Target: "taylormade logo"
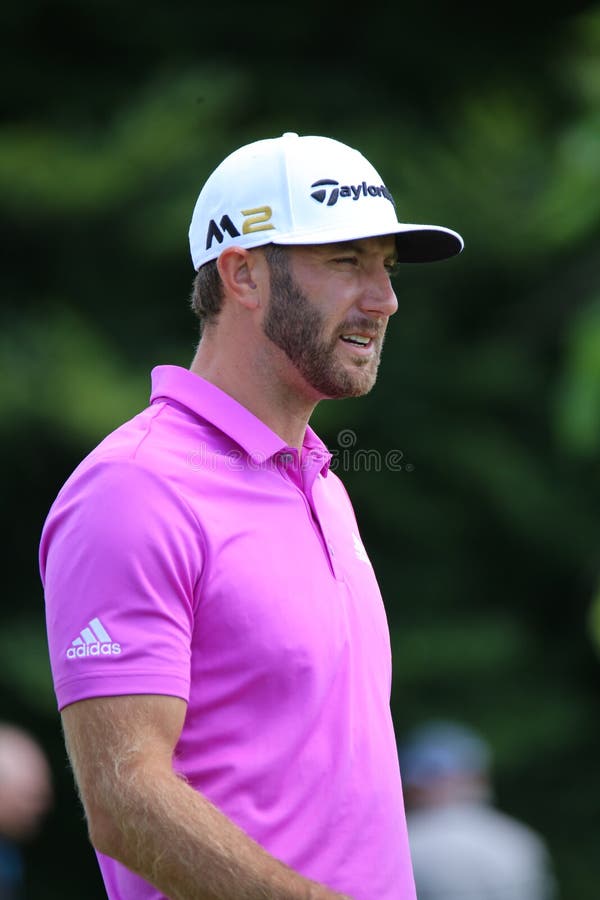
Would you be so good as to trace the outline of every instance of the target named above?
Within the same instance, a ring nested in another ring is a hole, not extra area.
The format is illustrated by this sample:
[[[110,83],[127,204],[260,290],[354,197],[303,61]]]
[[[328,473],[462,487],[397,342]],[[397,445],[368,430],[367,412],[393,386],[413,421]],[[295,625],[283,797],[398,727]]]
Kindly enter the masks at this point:
[[[98,618],[94,618],[88,624],[73,641],[66,654],[68,659],[74,659],[88,657],[111,656],[121,654],[121,645],[113,641]]]
[[[338,181],[331,179],[321,179],[312,184],[311,188],[318,188],[309,195],[319,203],[326,203],[327,206],[334,206],[340,198],[350,198],[355,201],[362,197],[382,197],[388,200],[394,205],[393,197],[389,191],[383,184],[379,185],[369,185],[364,181],[358,185],[341,185]]]

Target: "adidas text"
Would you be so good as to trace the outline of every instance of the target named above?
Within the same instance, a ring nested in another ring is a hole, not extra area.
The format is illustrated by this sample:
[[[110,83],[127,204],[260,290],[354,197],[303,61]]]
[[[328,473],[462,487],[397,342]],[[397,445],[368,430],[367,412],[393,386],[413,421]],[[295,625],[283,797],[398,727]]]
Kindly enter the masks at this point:
[[[90,657],[119,655],[121,652],[121,645],[117,643],[98,643],[84,644],[77,646],[71,646],[67,651],[67,658],[72,659],[86,657]]]

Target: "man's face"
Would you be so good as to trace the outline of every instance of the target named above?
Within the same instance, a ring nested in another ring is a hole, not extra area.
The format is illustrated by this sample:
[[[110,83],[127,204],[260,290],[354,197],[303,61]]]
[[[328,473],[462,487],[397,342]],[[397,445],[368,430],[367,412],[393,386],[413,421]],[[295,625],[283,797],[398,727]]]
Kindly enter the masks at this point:
[[[49,765],[41,749],[29,736],[7,726],[0,730],[0,835],[10,840],[21,842],[34,835],[53,802],[53,792],[52,777]]]
[[[270,302],[263,321],[264,335],[282,351],[306,383],[322,398],[344,398],[363,395],[370,391],[375,382],[388,318],[397,310],[397,301],[390,282],[390,275],[395,263],[395,240],[391,237],[364,239],[341,244],[312,245],[305,247],[284,248],[270,264],[271,291]]]

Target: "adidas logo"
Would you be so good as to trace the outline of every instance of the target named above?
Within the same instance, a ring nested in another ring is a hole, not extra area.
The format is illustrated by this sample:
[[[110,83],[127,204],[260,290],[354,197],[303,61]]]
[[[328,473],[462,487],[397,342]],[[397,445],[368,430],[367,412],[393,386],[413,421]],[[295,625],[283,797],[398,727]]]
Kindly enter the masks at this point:
[[[361,196],[382,197],[388,200],[394,205],[393,197],[390,192],[383,184],[378,186],[374,185],[369,185],[364,181],[359,185],[341,185],[338,181],[331,179],[321,179],[312,184],[311,188],[318,188],[309,195],[314,199],[321,204],[327,199],[326,206],[332,206],[336,204],[339,198],[346,198],[350,197],[356,202]],[[328,188],[332,189],[328,192]]]
[[[94,618],[88,624],[73,641],[66,654],[68,659],[76,659],[76,658],[119,655],[121,652],[121,644],[114,643],[98,618]]]
[[[354,532],[352,532],[355,553],[357,558],[365,563],[370,564],[370,561],[365,548],[363,544],[358,535]]]

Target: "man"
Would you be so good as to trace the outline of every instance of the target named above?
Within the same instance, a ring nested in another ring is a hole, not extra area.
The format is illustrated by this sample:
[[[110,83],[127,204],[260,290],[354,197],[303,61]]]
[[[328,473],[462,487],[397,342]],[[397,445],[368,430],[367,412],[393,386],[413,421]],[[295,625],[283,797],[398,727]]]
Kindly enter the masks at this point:
[[[0,900],[14,900],[25,896],[25,868],[23,850],[24,845],[36,836],[54,801],[54,793],[51,769],[44,750],[35,737],[22,727],[12,723],[0,722]]]
[[[391,668],[389,638],[383,604],[345,489],[329,468],[330,454],[307,423],[320,399],[364,395],[374,384],[387,322],[398,306],[389,277],[398,262],[441,260],[462,251],[462,238],[446,228],[398,223],[391,195],[370,163],[358,152],[332,139],[288,134],[238,148],[216,168],[199,195],[188,233],[196,276],[193,304],[202,322],[201,340],[190,370],[166,365],[154,368],[151,406],[105,439],[76,470],[58,495],[44,527],[40,553],[52,668],[68,749],[110,900],[234,898],[414,900],[396,747],[389,707]]]
[[[408,818],[407,823],[418,900],[557,900],[557,884],[550,855],[543,838],[528,826],[494,807],[490,746],[474,729],[460,722],[432,719],[407,734],[400,746],[400,759]]]

